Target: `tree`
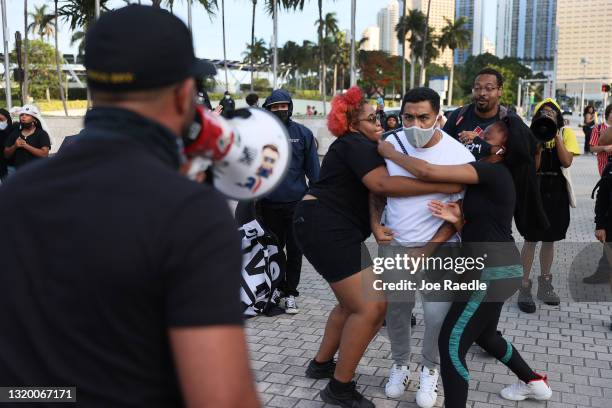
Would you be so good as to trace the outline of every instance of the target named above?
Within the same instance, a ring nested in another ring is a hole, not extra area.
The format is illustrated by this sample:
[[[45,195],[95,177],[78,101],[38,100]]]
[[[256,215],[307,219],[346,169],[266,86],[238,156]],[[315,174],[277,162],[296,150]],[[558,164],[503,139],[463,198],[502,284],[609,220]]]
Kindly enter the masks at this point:
[[[391,56],[387,53],[383,51],[365,51],[361,50],[359,53],[359,64],[361,72],[360,86],[367,89],[376,89],[380,87],[384,89],[391,87],[395,90],[397,85],[401,85],[401,57]]]
[[[415,66],[419,48],[418,48],[420,40],[426,24],[426,16],[419,10],[415,9],[411,9],[407,15],[401,17],[395,29],[397,33],[403,33],[404,37],[410,32],[410,49],[411,53],[410,58],[410,88],[414,87]]]
[[[344,88],[344,75],[347,70],[350,69],[350,45],[347,41],[346,34],[341,31],[337,31],[333,40],[328,42],[331,48],[331,53],[330,63],[334,65],[334,73],[332,90],[332,94],[335,94],[337,90],[338,79],[338,70],[341,70],[342,74],[341,87]]]
[[[86,32],[88,27],[92,24],[95,19],[95,2],[92,0],[62,0],[63,5],[58,10],[58,15],[69,24],[71,30],[75,31],[80,28]],[[111,0],[100,0],[100,11],[103,12],[110,11],[106,4]]]
[[[405,64],[406,58],[406,37],[407,33],[404,28],[406,28],[404,24],[398,24],[395,28],[397,35],[398,40],[402,48],[402,96],[406,93],[406,68]],[[406,16],[407,10],[407,0],[402,0],[402,18]]]
[[[77,43],[78,43],[78,55],[82,56],[83,54],[84,56],[85,44],[85,39],[86,35],[85,31],[79,30],[81,31],[75,31],[72,35],[70,41],[70,45],[72,46]]]
[[[264,39],[255,39],[255,42],[252,44],[246,44],[246,51],[242,54],[244,57],[244,62],[249,62],[259,64],[263,64],[268,62],[270,52],[265,43]]]
[[[322,72],[321,81],[321,89],[324,99],[327,93],[326,88],[327,61],[325,60],[325,56],[334,52],[334,49],[330,52],[324,52],[331,48],[332,37],[334,37],[339,30],[335,13],[327,13],[324,18],[318,19],[315,23],[317,29],[322,35],[322,36],[319,42],[320,62]],[[324,113],[326,113],[326,109],[324,109]],[[322,101],[325,105],[325,100]]]
[[[268,14],[274,18],[274,16],[278,17],[278,13],[281,7],[287,10],[302,10],[304,6],[305,0],[266,0],[266,9]],[[278,53],[278,46],[277,42],[278,36],[277,27],[275,23],[273,26],[273,36],[274,40],[271,45],[271,54],[273,58],[276,58]],[[277,73],[278,72],[274,71],[274,77],[277,78]],[[274,8],[274,4],[276,4],[276,9]]]
[[[28,87],[29,73],[28,52],[29,54],[28,33],[28,4],[27,0],[24,0],[24,29],[23,52],[23,67],[24,71],[22,95],[23,102],[27,104],[29,92]]]
[[[451,50],[454,57],[454,49],[464,49],[468,47],[471,37],[471,32],[465,28],[467,21],[465,17],[461,17],[453,22],[445,17],[446,24],[443,28],[440,36],[438,39],[438,46],[442,52],[447,48]],[[452,106],[454,75],[454,63],[452,63],[450,69],[449,87],[447,104]]]
[[[425,48],[425,59],[423,62],[423,56],[422,52],[423,48],[423,42],[422,37],[418,37],[415,43],[414,48],[419,51],[420,56],[419,58],[421,71],[419,81],[419,86],[424,86],[426,77],[427,66],[431,64],[433,60],[439,57],[440,52],[436,46],[438,41],[436,36],[431,33],[435,32],[433,27],[429,27],[427,30],[429,34],[426,38],[427,38]]]
[[[47,14],[47,5],[43,5],[39,7],[35,6],[35,11],[29,13],[29,17],[31,17],[32,21],[28,26],[28,30],[37,33],[42,41],[46,37],[48,41],[48,39],[55,34],[55,30],[52,22],[55,17],[55,14]]]
[[[339,31],[338,22],[336,17],[336,13],[327,13],[324,18],[325,19],[315,21],[315,25],[317,26],[317,30],[322,30],[324,34],[324,38],[333,37]]]
[[[31,76],[31,95],[36,99],[46,98],[47,92],[53,97],[59,97],[59,92],[51,91],[56,89],[56,85],[61,82],[54,67],[55,63],[55,52],[54,47],[40,40],[30,40],[30,46],[28,49],[28,53]],[[16,63],[16,50],[9,55],[11,63]]]

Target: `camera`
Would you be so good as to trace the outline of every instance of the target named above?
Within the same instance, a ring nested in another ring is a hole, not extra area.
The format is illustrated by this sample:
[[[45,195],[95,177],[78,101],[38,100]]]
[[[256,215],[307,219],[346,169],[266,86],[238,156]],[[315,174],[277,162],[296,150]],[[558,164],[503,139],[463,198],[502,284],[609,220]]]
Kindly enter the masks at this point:
[[[556,112],[547,110],[543,110],[532,122],[530,128],[535,138],[539,141],[544,143],[548,142],[554,138],[558,130]]]

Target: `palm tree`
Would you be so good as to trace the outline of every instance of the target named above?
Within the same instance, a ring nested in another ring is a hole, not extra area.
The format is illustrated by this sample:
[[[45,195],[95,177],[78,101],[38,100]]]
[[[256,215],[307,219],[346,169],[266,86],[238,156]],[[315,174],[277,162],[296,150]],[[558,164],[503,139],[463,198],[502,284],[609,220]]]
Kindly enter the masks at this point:
[[[401,17],[395,29],[398,33],[402,32],[406,35],[410,32],[410,49],[411,53],[410,58],[411,63],[410,70],[410,88],[414,87],[415,68],[417,56],[417,53],[420,48],[416,47],[419,43],[426,24],[426,16],[419,10],[415,9],[411,9],[407,15]]]
[[[321,74],[320,79],[320,88],[323,105],[323,114],[326,115],[326,72],[325,55],[324,48],[325,50],[324,40],[331,31],[331,29],[334,25],[337,31],[337,21],[334,13],[328,13],[323,19],[323,0],[318,0],[318,6],[319,18],[317,23],[318,39],[319,46],[320,70]],[[324,30],[325,32],[325,38],[324,35]]]
[[[350,46],[347,42],[345,32],[337,31],[332,41],[328,41],[328,44],[332,50],[330,62],[334,65],[334,73],[333,80],[332,95],[336,95],[337,88],[338,68],[342,70],[343,76],[347,67],[350,67]],[[344,86],[344,82],[342,79],[342,89]]]
[[[447,48],[451,50],[454,57],[454,49],[463,49],[468,47],[471,36],[471,32],[464,27],[467,22],[466,17],[461,17],[453,22],[445,17],[446,24],[443,28],[440,36],[438,40],[438,46],[442,52]],[[450,73],[448,98],[447,104],[452,106],[454,73],[454,62],[451,62]]]
[[[434,60],[439,56],[440,52],[436,46],[438,42],[437,36],[428,34],[425,47],[423,47],[423,40],[419,38],[415,44],[415,48],[418,49],[421,54],[420,61],[420,67],[421,69],[419,81],[419,86],[424,86],[426,77],[426,67]],[[434,33],[434,28],[428,26],[428,33]],[[425,58],[423,61],[423,54]],[[423,53],[423,48],[425,52]]]
[[[223,47],[224,68],[225,78],[225,90],[227,91],[229,90],[228,75],[228,70],[226,52],[226,44],[225,21],[225,0],[221,0],[221,7],[222,25]]]
[[[323,20],[316,20],[317,30],[322,23],[323,26],[324,38],[332,37],[336,35],[339,30],[338,21],[336,17],[336,13],[335,12],[331,13],[327,13]]]
[[[28,25],[28,30],[33,31],[37,31],[42,41],[47,36],[47,40],[54,35],[54,27],[52,23],[51,23],[55,16],[54,14],[47,14],[47,5],[43,5],[39,7],[35,6],[35,11],[28,14],[34,20]]]
[[[406,64],[405,66],[406,60],[406,37],[407,33],[405,30],[406,26],[402,24],[398,24],[395,29],[396,29],[397,36],[398,40],[401,45],[402,49],[402,97],[406,92]],[[402,9],[402,17],[406,16],[407,8],[407,0],[403,0],[402,3],[403,4]]]
[[[244,57],[244,62],[250,62],[253,64],[262,64],[267,62],[269,57],[269,51],[263,39],[255,39],[255,42],[251,44],[246,44],[246,51],[242,54]]]
[[[66,116],[68,116],[68,111],[67,107],[66,98],[62,84],[62,80],[60,66],[60,58],[58,40],[58,29],[57,25],[58,17],[58,0],[54,0],[54,10],[53,19],[55,27],[54,28],[55,50],[56,72],[57,72],[59,89],[60,96]]]
[[[28,103],[28,41],[28,4],[27,0],[24,0],[24,37],[23,46],[24,50],[23,55],[23,65],[24,69],[23,88],[22,92],[23,98],[24,103]]]
[[[79,44],[78,47],[78,55],[82,56],[83,55],[84,55],[85,46],[85,42],[86,32],[81,30],[73,33],[70,40],[70,45],[72,46],[77,43]]]

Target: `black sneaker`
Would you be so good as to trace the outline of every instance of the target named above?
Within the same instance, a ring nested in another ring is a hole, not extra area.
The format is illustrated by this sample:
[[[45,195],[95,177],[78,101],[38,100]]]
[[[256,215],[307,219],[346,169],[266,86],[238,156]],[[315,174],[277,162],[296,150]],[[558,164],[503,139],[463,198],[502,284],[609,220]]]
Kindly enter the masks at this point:
[[[545,303],[545,304],[553,306],[557,306],[560,304],[560,300],[559,296],[555,293],[554,288],[552,285],[552,276],[547,277],[541,276],[538,279],[538,285],[537,298]]]
[[[598,269],[594,274],[587,277],[583,278],[583,283],[588,284],[601,284],[608,283],[612,280],[612,275],[610,271],[609,271]]]
[[[320,392],[320,396],[323,401],[328,404],[335,405],[346,408],[375,408],[375,405],[356,390],[356,385],[354,381],[348,384],[350,384],[348,388],[342,392],[334,392],[329,384]]]
[[[317,363],[313,358],[309,364],[306,370],[306,377],[314,379],[332,378],[334,374],[336,363],[333,359],[325,363]]]
[[[536,310],[536,306],[533,299],[531,292],[532,288],[532,282],[530,279],[528,286],[522,285],[519,290],[518,301],[518,306],[521,311],[525,313],[534,313]]]

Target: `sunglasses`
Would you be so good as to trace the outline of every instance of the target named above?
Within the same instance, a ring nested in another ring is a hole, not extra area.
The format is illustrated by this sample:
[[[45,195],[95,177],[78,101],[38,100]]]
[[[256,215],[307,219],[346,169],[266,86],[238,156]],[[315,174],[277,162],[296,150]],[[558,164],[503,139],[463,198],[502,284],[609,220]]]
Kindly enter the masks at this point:
[[[362,121],[366,121],[372,124],[376,124],[379,120],[377,116],[375,114],[371,114],[366,118],[357,120],[360,122]]]

